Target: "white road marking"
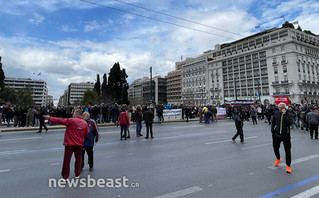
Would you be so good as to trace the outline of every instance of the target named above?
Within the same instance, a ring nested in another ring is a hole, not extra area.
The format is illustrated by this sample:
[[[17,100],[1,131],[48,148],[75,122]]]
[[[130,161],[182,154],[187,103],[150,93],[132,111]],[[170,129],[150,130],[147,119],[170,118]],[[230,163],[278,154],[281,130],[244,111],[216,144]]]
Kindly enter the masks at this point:
[[[207,145],[216,144],[220,143],[231,142],[231,140],[227,139],[229,140],[225,140],[213,142],[205,143]],[[257,136],[251,136],[253,137],[248,137],[244,138],[245,140],[248,139],[253,139],[259,137]]]
[[[11,171],[11,169],[7,169],[3,170],[0,170],[0,173],[7,172]]]
[[[243,148],[240,149],[244,150],[249,149],[256,148],[264,146],[272,145],[272,143],[268,143],[266,144],[262,144],[254,146],[247,147]]]
[[[26,167],[22,167],[24,168],[19,168],[13,170],[15,171],[24,170],[28,168]]]
[[[195,126],[181,126],[171,127],[175,129],[182,128],[193,128],[194,127],[195,128],[200,126],[197,125],[193,125]]]
[[[114,156],[106,156],[105,159],[112,158]]]
[[[319,158],[319,155],[311,155],[309,156],[293,160],[292,161],[291,165],[292,163],[292,165],[296,164],[310,160],[314,159]],[[277,169],[278,167],[273,166],[269,166],[266,168],[273,169]],[[281,163],[279,167],[284,167],[287,166],[283,163]]]
[[[20,138],[10,139],[6,139],[0,140],[1,141],[11,141],[24,140],[37,139],[43,138],[41,137],[30,137],[28,138]]]
[[[197,192],[204,190],[198,186],[194,186],[194,187],[187,188],[182,190],[170,193],[155,197],[153,198],[175,198],[180,197],[191,194]]]
[[[8,151],[0,152],[0,154],[6,153],[19,152],[23,152],[28,150],[11,150],[13,151]]]
[[[111,134],[120,133],[120,131],[114,132],[116,131],[111,131],[113,132],[101,132],[98,134]]]
[[[316,186],[303,192],[292,197],[290,198],[308,198],[313,196],[319,194],[319,185],[317,186]]]
[[[60,165],[62,163],[53,163],[49,165],[53,166],[56,165]]]

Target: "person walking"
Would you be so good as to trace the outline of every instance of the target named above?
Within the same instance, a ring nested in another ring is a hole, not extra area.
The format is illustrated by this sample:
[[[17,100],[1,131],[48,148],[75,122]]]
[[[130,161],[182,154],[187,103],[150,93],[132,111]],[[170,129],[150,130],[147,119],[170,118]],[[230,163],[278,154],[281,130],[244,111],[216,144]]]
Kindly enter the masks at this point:
[[[313,139],[313,135],[315,131],[315,139],[318,139],[318,132],[319,118],[319,114],[314,111],[314,109],[311,109],[309,113],[308,113],[306,117],[306,122],[307,120],[310,131],[310,138]]]
[[[148,109],[143,113],[143,119],[145,122],[147,130],[146,137],[144,138],[148,139],[149,138],[149,134],[150,134],[152,139],[154,138],[153,133],[152,125],[153,123],[154,115],[152,111],[151,112],[150,108],[146,108]]]
[[[67,126],[66,127],[64,138],[64,147],[65,145],[64,156],[63,165],[61,174],[64,180],[68,179],[70,174],[70,164],[71,158],[74,152],[75,160],[75,165],[74,163],[75,171],[75,178],[79,178],[82,170],[82,152],[84,144],[84,137],[88,135],[90,132],[87,122],[82,118],[82,110],[78,109],[74,109],[74,113],[72,118],[64,118],[50,117],[48,114],[44,117],[52,123],[59,124]]]
[[[85,121],[87,122],[90,133],[89,134],[85,136],[84,142],[84,146],[82,152],[82,170],[83,170],[85,163],[84,164],[85,158],[84,160],[85,152],[86,152],[88,156],[88,163],[90,168],[89,171],[93,171],[94,160],[93,162],[94,156],[93,150],[94,144],[94,139],[96,143],[99,141],[99,129],[94,120],[95,119],[90,119],[90,115],[88,112],[84,112],[82,116]]]
[[[118,117],[117,123],[116,123],[118,128],[119,124],[121,128],[121,139],[120,137],[121,141],[124,137],[126,141],[127,139],[127,130],[130,125],[130,122],[128,114],[125,107],[122,107],[121,112]]]
[[[237,133],[232,137],[232,141],[235,142],[236,139],[239,135],[240,137],[240,142],[243,143],[244,143],[243,125],[243,118],[241,116],[239,110],[238,112],[234,114],[233,118],[235,122],[236,130],[237,128]]]
[[[279,150],[281,142],[283,142],[284,147],[286,155],[286,171],[287,173],[291,173],[291,142],[290,131],[290,127],[293,123],[293,119],[286,110],[286,104],[281,102],[278,106],[279,110],[275,112],[273,116],[271,128],[273,143],[273,147],[276,158],[274,165],[279,167],[279,163],[283,160],[280,157],[280,152]]]
[[[39,131],[36,133],[42,133],[42,128],[43,126],[46,131],[47,133],[48,129],[45,124],[45,119],[44,115],[48,114],[47,113],[46,108],[42,107],[44,108],[39,108],[39,118],[40,122]]]
[[[255,108],[255,107],[252,106],[250,112],[250,113],[252,120],[253,124],[256,124],[257,126],[257,112]]]

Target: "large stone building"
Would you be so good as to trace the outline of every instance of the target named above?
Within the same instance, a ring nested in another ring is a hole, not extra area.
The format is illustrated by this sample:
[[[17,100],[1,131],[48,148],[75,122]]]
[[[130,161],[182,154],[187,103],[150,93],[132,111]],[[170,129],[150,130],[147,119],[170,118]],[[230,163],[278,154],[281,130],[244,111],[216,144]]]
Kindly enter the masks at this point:
[[[70,105],[75,104],[73,103],[78,102],[82,100],[84,95],[84,92],[88,90],[89,89],[93,90],[94,88],[94,83],[90,82],[82,82],[80,83],[70,83],[70,85],[68,87],[67,100],[67,104]]]
[[[178,105],[182,103],[181,97],[182,99],[182,68],[184,63],[179,62],[175,64],[175,70],[167,73],[169,74],[166,76],[167,82],[167,103],[171,104],[175,104]]]
[[[28,78],[5,78],[4,82],[5,86],[13,89],[18,89],[25,88],[29,87],[32,88],[32,98],[36,105],[42,106],[46,106],[47,105],[46,101],[47,103],[48,90],[46,82],[42,80],[35,80]]]
[[[208,51],[203,53],[203,54],[196,58],[187,58],[186,60],[181,62],[183,65],[181,69],[182,71],[182,103],[186,105],[204,105],[208,103],[207,96],[208,93],[207,88],[207,62],[212,56],[212,51]]]
[[[145,104],[149,104],[152,98],[152,103],[159,104],[166,104],[167,102],[167,92],[166,88],[167,88],[166,78],[162,78],[158,76],[152,78],[152,89],[151,87],[149,78],[145,77],[141,79],[136,80],[131,84],[130,84],[128,92],[129,92],[129,98],[130,102],[132,105]],[[151,98],[151,94],[152,92],[152,96]]]
[[[130,99],[130,104],[134,105],[143,104],[143,83],[150,81],[148,77],[144,77],[136,80],[134,82],[129,85],[128,93],[129,101]]]
[[[237,99],[248,100],[256,100],[260,99],[262,103],[274,103],[274,97],[279,96],[286,96],[294,103],[319,103],[319,77],[318,73],[319,61],[319,37],[289,28],[272,28],[234,42],[217,45],[213,51],[213,59],[208,61],[208,73],[207,86],[209,103],[215,104],[224,103],[224,100],[233,100]]]

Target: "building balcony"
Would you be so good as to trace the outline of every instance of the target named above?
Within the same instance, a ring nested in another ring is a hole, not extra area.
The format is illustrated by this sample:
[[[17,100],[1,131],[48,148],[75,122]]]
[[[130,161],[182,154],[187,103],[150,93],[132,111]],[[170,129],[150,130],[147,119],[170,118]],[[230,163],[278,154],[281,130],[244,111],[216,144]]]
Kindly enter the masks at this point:
[[[272,64],[273,66],[278,65],[278,62],[272,62]]]
[[[281,63],[283,65],[285,65],[289,62],[286,60],[282,60]]]
[[[284,80],[286,81],[281,81],[281,84],[284,85],[292,85],[294,83],[290,80]]]
[[[272,86],[279,86],[280,84],[280,82],[278,81],[274,81],[273,83],[272,81]]]
[[[220,96],[214,96],[216,95],[209,97],[212,99],[220,99]]]
[[[293,92],[275,92],[274,91],[273,96],[290,96],[294,94]]]
[[[298,83],[300,85],[302,85],[306,83],[306,81],[304,80],[299,80]]]

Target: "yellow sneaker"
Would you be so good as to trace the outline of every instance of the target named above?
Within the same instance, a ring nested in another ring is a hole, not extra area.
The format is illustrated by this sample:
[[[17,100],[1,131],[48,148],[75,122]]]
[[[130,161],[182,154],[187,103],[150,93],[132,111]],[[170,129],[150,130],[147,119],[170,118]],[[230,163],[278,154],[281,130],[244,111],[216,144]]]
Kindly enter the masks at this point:
[[[276,159],[275,164],[274,162],[274,166],[278,167],[280,162],[283,160],[281,159]]]
[[[290,174],[291,174],[291,168],[288,166],[286,166],[286,172]]]

